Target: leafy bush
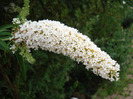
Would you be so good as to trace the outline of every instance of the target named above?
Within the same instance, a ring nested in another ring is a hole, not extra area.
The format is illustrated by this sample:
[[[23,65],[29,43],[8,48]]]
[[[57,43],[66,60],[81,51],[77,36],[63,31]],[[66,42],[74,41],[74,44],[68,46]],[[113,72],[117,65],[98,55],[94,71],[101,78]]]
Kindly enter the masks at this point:
[[[99,77],[96,76],[90,71],[85,70],[82,64],[78,64],[69,58],[62,55],[58,55],[50,52],[40,50],[38,51],[33,51],[32,49],[32,54],[36,61],[34,65],[31,65],[20,56],[20,49],[15,55],[10,52],[9,47],[10,41],[7,41],[11,34],[11,29],[12,25],[2,25],[4,24],[11,23],[13,17],[16,17],[19,13],[17,12],[13,13],[9,13],[9,11],[5,11],[4,8],[9,5],[4,5],[0,11],[5,14],[1,16],[2,20],[1,25],[5,26],[0,28],[0,69],[1,73],[0,78],[0,97],[6,98],[33,99],[37,98],[42,99],[59,99],[70,98],[74,92],[85,93],[86,97],[90,97],[96,92],[99,87],[108,82],[103,80]],[[95,43],[110,55],[113,59],[117,60],[120,65],[121,63],[121,69],[123,72],[126,67],[127,69],[127,65],[126,61],[129,55],[130,48],[127,46],[130,46],[132,29],[127,27],[130,27],[128,20],[132,20],[133,18],[131,14],[132,11],[129,5],[125,4],[126,5],[122,4],[122,0],[117,1],[113,0],[74,0],[70,1],[66,0],[34,0],[30,2],[30,15],[26,18],[33,20],[49,19],[54,20],[58,20],[68,25],[76,28],[82,33],[89,36]],[[20,7],[23,5],[23,1],[15,1],[14,3]],[[25,17],[29,13],[27,8],[21,11],[24,11]],[[6,0],[4,4],[8,4],[12,1]],[[20,17],[24,20],[22,12],[21,12]],[[26,2],[29,0],[25,0],[25,4],[27,7]],[[18,11],[20,10],[18,7]],[[1,2],[4,3],[4,1]]]

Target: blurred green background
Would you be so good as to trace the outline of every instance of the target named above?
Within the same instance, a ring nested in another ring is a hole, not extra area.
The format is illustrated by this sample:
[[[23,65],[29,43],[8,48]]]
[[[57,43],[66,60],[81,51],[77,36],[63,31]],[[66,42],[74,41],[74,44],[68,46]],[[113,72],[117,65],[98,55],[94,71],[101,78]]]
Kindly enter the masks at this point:
[[[104,86],[111,86],[108,88],[105,87],[106,94],[112,94],[118,89],[118,85],[120,85],[121,81],[113,82],[113,83],[93,74],[91,71],[87,71],[82,63],[79,64],[72,60],[68,57],[62,55],[58,55],[51,52],[39,50],[37,51],[32,50],[32,56],[36,59],[36,63],[32,65],[25,61],[18,51],[14,54],[9,50],[11,42],[7,40],[11,35],[12,23],[12,19],[18,16],[21,11],[24,4],[24,0],[4,0],[0,2],[0,27],[0,88],[0,99],[69,99],[73,96],[83,96],[83,99],[91,99],[100,87]],[[133,1],[131,0],[78,0],[30,0],[29,15],[27,17],[28,20],[41,20],[46,19],[59,21],[67,25],[78,29],[82,33],[86,35],[91,38],[91,40],[95,42],[97,46],[108,53],[112,58],[118,62],[121,66],[120,78],[124,80],[125,76],[124,73],[128,67],[132,58],[131,53],[133,51],[131,48],[131,42],[133,35]]]

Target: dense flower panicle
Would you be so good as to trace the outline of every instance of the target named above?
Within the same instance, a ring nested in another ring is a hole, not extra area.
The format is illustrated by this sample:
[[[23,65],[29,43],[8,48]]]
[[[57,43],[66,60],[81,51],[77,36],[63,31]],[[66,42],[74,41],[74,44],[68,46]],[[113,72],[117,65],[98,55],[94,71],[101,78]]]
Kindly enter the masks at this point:
[[[23,25],[19,25],[20,28],[19,29],[15,34],[14,32],[12,39],[15,40],[14,43],[11,48],[13,50],[15,50],[15,46],[19,43],[25,43],[27,47],[27,48],[32,49],[30,48],[37,50],[39,49],[46,50],[59,54],[61,54],[61,53],[66,56],[68,56],[79,63],[80,62],[81,62],[85,65],[87,70],[88,70],[91,68],[94,73],[95,74],[99,75],[103,78],[111,80],[111,81],[118,80],[119,78],[120,65],[115,61],[111,59],[111,58],[107,53],[103,51],[94,44],[87,36],[82,34],[83,33],[78,32],[78,30],[67,26],[57,21],[45,20],[41,20],[39,21],[26,21]]]

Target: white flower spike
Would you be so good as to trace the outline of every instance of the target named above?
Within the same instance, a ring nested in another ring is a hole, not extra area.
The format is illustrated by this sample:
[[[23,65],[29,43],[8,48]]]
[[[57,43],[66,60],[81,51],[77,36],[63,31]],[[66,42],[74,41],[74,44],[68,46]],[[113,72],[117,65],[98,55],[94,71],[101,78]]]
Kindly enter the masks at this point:
[[[40,49],[53,52],[58,54],[62,54],[61,53],[66,56],[68,56],[74,60],[76,60],[78,63],[81,62],[87,67],[84,67],[88,70],[91,68],[94,74],[100,75],[103,78],[111,80],[109,81],[114,81],[119,79],[119,75],[118,71],[120,71],[120,66],[116,61],[112,60],[110,56],[95,45],[87,36],[82,34],[83,33],[78,32],[78,30],[67,26],[57,21],[46,20],[42,20],[38,21],[26,21],[23,25],[19,25],[20,28],[18,30],[13,36],[12,39],[15,40],[14,46],[13,44],[11,48],[13,51],[18,43],[25,43],[27,47],[27,48],[31,49],[31,48],[36,50]]]

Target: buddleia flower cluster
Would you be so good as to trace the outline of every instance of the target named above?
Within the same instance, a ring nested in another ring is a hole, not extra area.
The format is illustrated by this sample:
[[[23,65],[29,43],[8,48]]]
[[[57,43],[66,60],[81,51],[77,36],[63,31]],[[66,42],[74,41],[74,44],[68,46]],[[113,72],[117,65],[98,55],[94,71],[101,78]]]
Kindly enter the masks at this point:
[[[87,70],[91,69],[92,70],[94,74],[101,76],[103,78],[108,79],[111,81],[117,81],[119,78],[120,65],[114,60],[105,52],[103,51],[94,44],[90,39],[90,38],[85,35],[84,35],[77,30],[77,29],[64,25],[64,24],[57,21],[45,20],[41,20],[39,21],[27,21],[23,24],[21,24],[20,23],[19,28],[14,34],[13,32],[13,37],[10,39],[12,39],[14,43],[11,47],[11,50],[14,52],[18,44],[19,45],[24,44],[29,50],[30,52],[30,49],[38,50],[41,49],[47,51],[53,52],[59,54],[63,54],[64,56],[68,56],[72,59],[78,62],[82,62]]]

